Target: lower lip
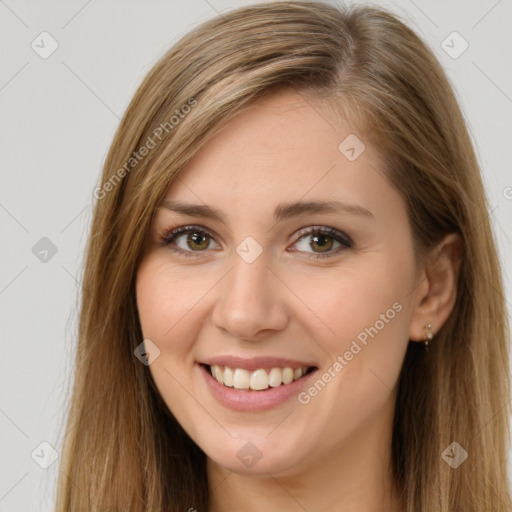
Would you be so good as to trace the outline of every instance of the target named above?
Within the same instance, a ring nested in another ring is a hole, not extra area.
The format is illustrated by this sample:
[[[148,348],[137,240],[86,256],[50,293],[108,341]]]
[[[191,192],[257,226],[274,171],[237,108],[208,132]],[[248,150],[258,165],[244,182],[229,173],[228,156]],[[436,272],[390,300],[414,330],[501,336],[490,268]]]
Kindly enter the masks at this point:
[[[284,403],[292,397],[297,395],[308,383],[317,370],[315,370],[289,384],[279,386],[274,388],[270,387],[265,390],[258,391],[250,390],[240,390],[222,385],[215,379],[204,365],[198,365],[204,376],[208,386],[215,399],[221,404],[231,409],[242,411],[264,411],[278,406]]]

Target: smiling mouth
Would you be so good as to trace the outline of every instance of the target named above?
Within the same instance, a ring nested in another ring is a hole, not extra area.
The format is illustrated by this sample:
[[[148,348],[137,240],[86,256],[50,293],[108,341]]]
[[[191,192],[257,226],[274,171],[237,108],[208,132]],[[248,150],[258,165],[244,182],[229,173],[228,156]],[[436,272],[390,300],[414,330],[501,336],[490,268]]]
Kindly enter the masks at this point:
[[[219,383],[228,388],[233,388],[239,390],[244,390],[263,391],[270,388],[275,388],[285,386],[315,371],[317,367],[301,367],[297,368],[285,367],[275,367],[268,369],[261,368],[253,371],[240,368],[231,368],[226,366],[212,365],[203,365],[208,371]]]

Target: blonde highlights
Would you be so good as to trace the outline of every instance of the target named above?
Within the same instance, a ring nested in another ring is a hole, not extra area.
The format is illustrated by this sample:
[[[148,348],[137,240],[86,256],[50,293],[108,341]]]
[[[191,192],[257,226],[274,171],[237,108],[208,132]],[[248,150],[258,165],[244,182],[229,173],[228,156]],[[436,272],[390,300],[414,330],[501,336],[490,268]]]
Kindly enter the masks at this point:
[[[160,59],[137,90],[119,126],[105,162],[95,208],[84,271],[74,383],[59,476],[57,511],[125,510],[158,511],[207,510],[208,496],[204,455],[173,418],[156,389],[148,370],[132,354],[142,340],[133,284],[145,237],[159,202],[180,171],[223,124],[260,97],[289,87],[306,97],[332,103],[384,157],[386,174],[407,204],[417,255],[420,260],[445,234],[459,233],[464,243],[455,307],[425,358],[417,344],[410,344],[400,378],[393,438],[393,467],[405,512],[505,512],[511,508],[506,465],[509,426],[508,325],[500,267],[481,175],[466,125],[449,82],[431,51],[408,27],[387,11],[368,7],[339,8],[320,2],[295,1],[259,4],[226,13],[199,26],[184,37]],[[470,453],[466,462],[454,471],[440,455],[455,440]],[[192,97],[196,103],[173,128],[154,136]],[[151,138],[155,145],[127,171],[126,164]]]

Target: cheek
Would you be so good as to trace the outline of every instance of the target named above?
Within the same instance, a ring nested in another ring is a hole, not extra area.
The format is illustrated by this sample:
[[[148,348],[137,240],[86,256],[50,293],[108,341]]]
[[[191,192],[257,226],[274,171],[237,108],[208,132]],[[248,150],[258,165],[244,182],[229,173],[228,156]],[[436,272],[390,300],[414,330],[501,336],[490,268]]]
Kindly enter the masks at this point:
[[[201,414],[200,408],[195,408],[196,404],[190,397],[190,393],[194,394],[194,382],[191,376],[191,369],[195,365],[191,350],[196,331],[200,329],[201,323],[196,321],[201,297],[205,292],[193,284],[187,285],[188,281],[158,255],[151,255],[142,261],[137,271],[136,284],[136,296],[140,322],[144,339],[150,339],[160,350],[159,356],[150,364],[149,369],[156,386],[170,411],[179,418],[182,425],[188,432],[194,432],[195,424],[189,419]]]
[[[361,266],[347,266],[334,274],[316,279],[314,288],[309,287],[308,303],[317,315],[311,315],[310,329],[319,348],[326,354],[324,372],[314,384],[300,398],[300,403],[306,405],[313,431],[313,424],[326,429],[331,439],[353,435],[365,425],[371,425],[381,414],[390,414],[394,401],[394,389],[399,376],[408,341],[408,329],[411,312],[409,302],[409,279],[413,279],[412,268],[403,267],[397,268],[393,258],[387,258],[376,254],[367,258]],[[302,287],[297,293],[306,294],[306,285]],[[313,331],[313,322],[321,329]]]
[[[185,275],[167,262],[162,258],[155,255],[142,261],[137,271],[136,288],[137,305],[143,336],[156,342],[163,351],[167,351],[171,348],[176,355],[185,348],[194,326],[200,327],[199,322],[191,322],[192,317],[196,316],[200,310],[201,300],[213,282],[213,277],[201,276],[201,279],[190,279],[190,274]],[[183,335],[186,326],[187,336]]]
[[[408,342],[409,326],[412,312],[410,294],[414,281],[413,259],[402,254],[400,261],[393,253],[385,254],[375,252],[348,263],[338,270],[323,274],[318,274],[314,280],[298,280],[296,292],[300,296],[307,297],[307,303],[311,311],[309,325],[315,341],[328,357],[328,365],[336,361],[343,366],[337,368],[334,388],[343,389],[343,396],[355,401],[364,396],[371,396],[380,390],[384,393],[380,399],[391,391],[398,378]]]
[[[159,354],[150,365],[149,369],[156,386],[169,409],[175,414],[181,402],[186,403],[186,396],[182,395],[183,387],[189,388],[190,373],[189,369],[193,364],[190,348],[190,329],[194,327],[186,323],[189,318],[190,308],[189,304],[193,304],[194,297],[187,293],[189,288],[181,286],[179,278],[155,257],[149,257],[142,262],[137,271],[136,286],[136,294],[139,317],[144,340],[151,340],[158,348]],[[188,334],[184,336],[184,326],[189,328]]]
[[[317,333],[330,348],[331,355],[348,348],[344,342],[358,339],[362,344],[376,336],[402,332],[397,326],[407,321],[408,296],[413,284],[413,274],[407,267],[396,268],[395,264],[380,255],[376,255],[363,262],[317,274],[306,279],[295,279],[294,293],[299,297],[304,297],[303,301],[311,312],[309,324],[318,326]]]

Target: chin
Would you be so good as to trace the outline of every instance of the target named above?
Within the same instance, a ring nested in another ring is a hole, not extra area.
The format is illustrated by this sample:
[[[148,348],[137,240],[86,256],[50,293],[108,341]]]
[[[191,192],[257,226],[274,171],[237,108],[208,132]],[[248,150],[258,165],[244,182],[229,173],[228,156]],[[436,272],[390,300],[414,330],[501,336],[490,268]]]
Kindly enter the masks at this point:
[[[210,437],[198,443],[201,448],[213,463],[231,472],[239,474],[255,476],[268,476],[268,472],[274,475],[291,473],[300,463],[305,447],[303,443],[283,430],[284,434],[280,435],[269,434],[275,426],[266,431],[266,435],[250,435],[246,433],[233,438],[226,435],[217,442]],[[300,446],[300,453],[296,448]],[[205,437],[209,435],[205,433]]]

